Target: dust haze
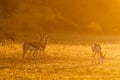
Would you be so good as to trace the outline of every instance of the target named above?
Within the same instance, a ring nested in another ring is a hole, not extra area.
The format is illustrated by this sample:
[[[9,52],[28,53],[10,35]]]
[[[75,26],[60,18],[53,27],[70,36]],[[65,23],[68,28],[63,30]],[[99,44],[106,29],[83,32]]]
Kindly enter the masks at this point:
[[[69,33],[86,34],[90,34],[95,35],[93,34],[106,35],[117,35],[119,34],[120,26],[119,20],[120,18],[120,9],[120,1],[118,0],[96,0],[73,0],[69,1],[59,0],[19,0],[10,0],[12,1],[7,0],[3,1],[4,0],[0,0],[0,27],[2,27],[6,30],[14,32],[17,34],[18,32],[22,32],[26,31],[30,32],[32,31],[37,32],[42,31],[52,33]]]
[[[120,75],[120,16],[120,0],[0,0],[0,80],[19,80],[17,79],[24,80],[98,80],[119,80],[120,78],[119,73]]]

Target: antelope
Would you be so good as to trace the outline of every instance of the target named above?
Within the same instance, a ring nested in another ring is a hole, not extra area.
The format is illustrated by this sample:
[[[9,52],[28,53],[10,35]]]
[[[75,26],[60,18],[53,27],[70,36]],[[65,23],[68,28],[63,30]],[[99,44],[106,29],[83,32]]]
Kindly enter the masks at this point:
[[[37,56],[38,52],[41,51],[42,51],[43,54],[42,54],[45,60],[45,51],[48,40],[48,36],[44,37],[46,36],[42,36],[39,42],[32,42],[28,41],[30,42],[25,42],[25,40],[22,44],[23,52],[22,57],[23,55],[23,59],[24,61],[24,57],[27,52],[30,51],[29,53],[33,52],[34,60],[35,58],[35,62],[36,64]]]
[[[96,63],[96,53],[98,57],[98,63],[101,64],[105,61],[104,60],[106,54],[103,55],[102,50],[102,49],[99,43],[93,43],[91,46],[92,51],[93,55],[92,57],[94,58],[92,62],[94,61],[95,65]]]

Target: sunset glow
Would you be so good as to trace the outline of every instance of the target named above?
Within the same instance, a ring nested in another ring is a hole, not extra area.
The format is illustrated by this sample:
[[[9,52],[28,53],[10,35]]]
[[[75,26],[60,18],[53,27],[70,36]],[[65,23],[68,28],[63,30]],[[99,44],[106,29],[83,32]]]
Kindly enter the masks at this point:
[[[0,80],[120,80],[120,75],[119,77],[120,71],[120,0],[0,0]]]

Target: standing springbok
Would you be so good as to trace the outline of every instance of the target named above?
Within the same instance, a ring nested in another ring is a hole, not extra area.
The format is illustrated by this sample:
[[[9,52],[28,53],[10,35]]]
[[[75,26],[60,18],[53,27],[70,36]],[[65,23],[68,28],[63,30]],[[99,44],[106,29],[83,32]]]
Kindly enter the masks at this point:
[[[41,51],[44,59],[45,59],[45,51],[48,40],[48,36],[44,36],[43,34],[39,42],[26,42],[24,41],[22,45],[23,51],[23,56],[22,54],[23,58],[24,61],[24,57],[27,52],[30,51],[29,53],[33,52],[34,57],[35,61],[36,64],[37,56],[38,52]]]
[[[99,43],[92,43],[91,47],[92,49],[93,56],[92,57],[94,58],[92,62],[93,64],[93,61],[96,65],[96,53],[98,57],[98,63],[101,64],[104,62],[104,58],[106,54],[103,55],[102,50],[102,49]]]

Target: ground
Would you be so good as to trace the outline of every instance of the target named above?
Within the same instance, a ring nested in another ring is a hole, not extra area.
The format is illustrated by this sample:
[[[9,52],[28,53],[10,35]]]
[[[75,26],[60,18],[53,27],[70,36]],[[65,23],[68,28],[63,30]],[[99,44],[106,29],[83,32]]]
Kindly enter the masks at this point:
[[[100,45],[101,43],[103,53],[107,53],[105,60],[103,64],[95,64],[97,65],[92,64],[92,53],[91,49],[90,44],[74,44],[74,40],[72,43],[73,44],[56,43],[52,43],[52,42],[47,45],[46,52],[45,50],[46,56],[45,60],[44,62],[41,58],[41,54],[38,55],[38,59],[36,64],[35,65],[34,60],[32,54],[26,54],[25,57],[25,63],[23,62],[22,57],[22,46],[21,42],[17,42],[9,43],[8,44],[4,46],[0,46],[0,80],[119,80],[120,78],[120,43],[111,43],[103,42],[105,43],[100,42]]]

